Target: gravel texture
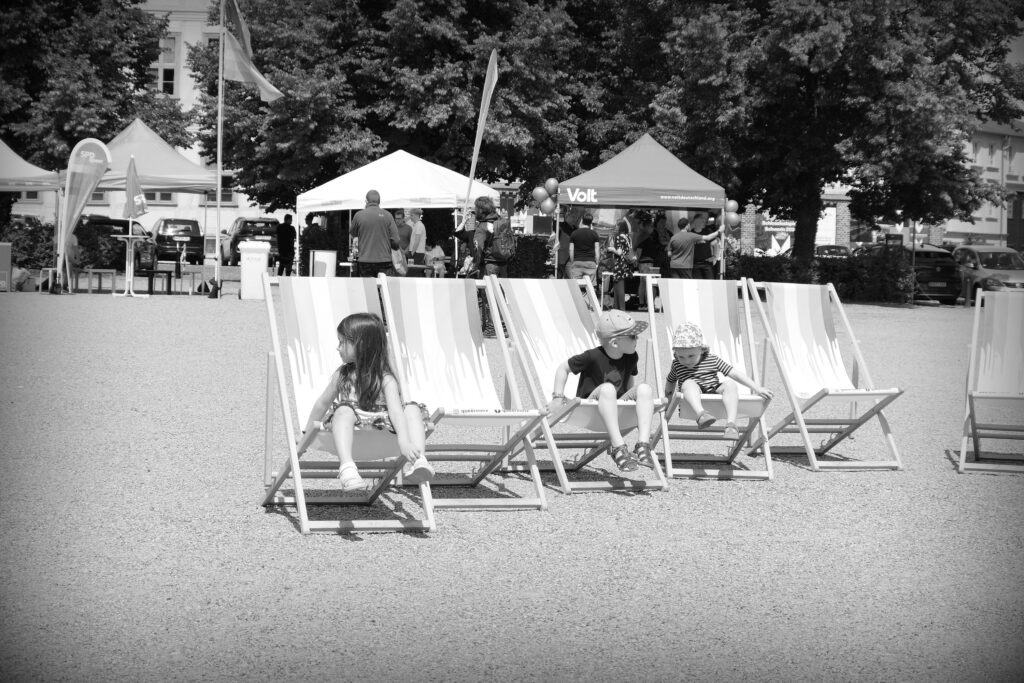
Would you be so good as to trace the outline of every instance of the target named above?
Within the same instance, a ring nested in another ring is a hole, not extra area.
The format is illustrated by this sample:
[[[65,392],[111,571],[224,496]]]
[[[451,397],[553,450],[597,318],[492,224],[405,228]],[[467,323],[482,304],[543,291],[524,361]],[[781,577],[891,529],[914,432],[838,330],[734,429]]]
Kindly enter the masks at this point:
[[[300,535],[290,510],[261,508],[268,329],[264,302],[239,300],[226,298],[0,295],[0,384],[4,391],[0,428],[4,471],[0,484],[1,681],[234,681],[327,680],[442,681],[1020,681],[1024,675],[1024,524],[1024,475],[956,474],[971,312],[959,307],[846,306],[876,383],[907,390],[888,411],[906,470],[898,472],[811,472],[803,458],[777,458],[774,482],[674,481],[667,492],[561,494],[547,475],[549,511],[437,511],[438,531],[428,534]],[[880,457],[882,442],[874,424],[839,449],[842,456]],[[512,475],[487,484],[497,491],[526,491],[524,479]],[[398,494],[385,503],[415,510],[415,498]],[[330,506],[314,513],[329,518],[348,512]],[[769,415],[783,414],[778,398]],[[605,455],[596,467],[613,468]]]

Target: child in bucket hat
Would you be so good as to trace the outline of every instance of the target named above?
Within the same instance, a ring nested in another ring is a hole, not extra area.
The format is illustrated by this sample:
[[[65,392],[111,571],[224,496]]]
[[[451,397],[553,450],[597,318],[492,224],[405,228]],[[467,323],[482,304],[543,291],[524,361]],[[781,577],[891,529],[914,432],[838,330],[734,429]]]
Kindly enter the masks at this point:
[[[739,438],[736,422],[739,401],[737,383],[743,384],[765,399],[772,398],[772,391],[759,385],[717,355],[710,353],[700,326],[693,323],[682,323],[674,331],[672,342],[674,359],[664,387],[666,397],[670,398],[677,391],[681,392],[683,398],[697,416],[698,429],[707,429],[716,421],[716,417],[703,409],[701,394],[722,394],[726,414],[725,438],[735,440]]]
[[[598,400],[598,410],[611,441],[611,457],[621,471],[635,471],[641,460],[649,461],[651,457],[650,440],[655,401],[653,389],[647,383],[636,383],[639,356],[636,351],[638,335],[646,329],[648,323],[636,320],[622,310],[610,310],[602,314],[596,323],[596,333],[601,345],[569,358],[558,367],[554,382],[553,401],[566,402],[563,392],[570,373],[579,374],[576,398]],[[618,407],[621,402],[634,402],[638,424],[638,441],[632,452],[626,446],[618,424]]]

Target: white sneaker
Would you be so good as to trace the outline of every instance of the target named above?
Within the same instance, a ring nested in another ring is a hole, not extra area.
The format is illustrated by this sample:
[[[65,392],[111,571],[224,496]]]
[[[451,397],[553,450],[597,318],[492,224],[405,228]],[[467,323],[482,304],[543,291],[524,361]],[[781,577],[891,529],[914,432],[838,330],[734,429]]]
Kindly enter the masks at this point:
[[[407,463],[403,468],[402,473],[403,482],[409,484],[418,484],[431,481],[435,474],[434,470],[425,457],[421,456],[411,463]]]

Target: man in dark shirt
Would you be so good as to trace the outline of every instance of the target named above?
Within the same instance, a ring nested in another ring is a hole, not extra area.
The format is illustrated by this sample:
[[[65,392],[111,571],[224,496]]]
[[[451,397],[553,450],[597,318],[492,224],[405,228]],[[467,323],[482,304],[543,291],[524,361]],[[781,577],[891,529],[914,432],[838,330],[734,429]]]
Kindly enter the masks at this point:
[[[291,276],[295,257],[295,252],[296,230],[292,223],[292,214],[287,214],[284,218],[284,222],[279,224],[277,228],[277,244],[279,257],[278,276],[284,275]]]
[[[362,277],[375,277],[381,272],[394,277],[396,273],[391,257],[391,251],[399,247],[399,235],[397,226],[391,214],[380,208],[380,194],[375,190],[370,190],[366,196],[366,207],[354,215],[350,227],[350,234],[353,239],[353,247],[358,256],[358,275]]]
[[[576,279],[584,277],[590,277],[592,283],[597,286],[596,279],[601,239],[597,232],[592,229],[593,218],[591,214],[586,214],[582,219],[579,228],[574,231],[570,237],[569,244],[569,253],[568,270],[571,278]]]

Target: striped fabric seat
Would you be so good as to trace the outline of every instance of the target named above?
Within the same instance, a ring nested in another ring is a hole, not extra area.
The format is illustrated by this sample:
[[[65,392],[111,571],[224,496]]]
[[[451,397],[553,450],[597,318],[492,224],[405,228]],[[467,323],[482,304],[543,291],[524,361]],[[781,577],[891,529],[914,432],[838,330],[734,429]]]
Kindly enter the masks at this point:
[[[958,468],[959,472],[1024,472],[1024,456],[1021,445],[1024,440],[1024,316],[1024,295],[1013,292],[979,292],[976,300],[966,388],[966,403],[962,442]],[[985,439],[1016,443],[1016,448],[982,450]]]

